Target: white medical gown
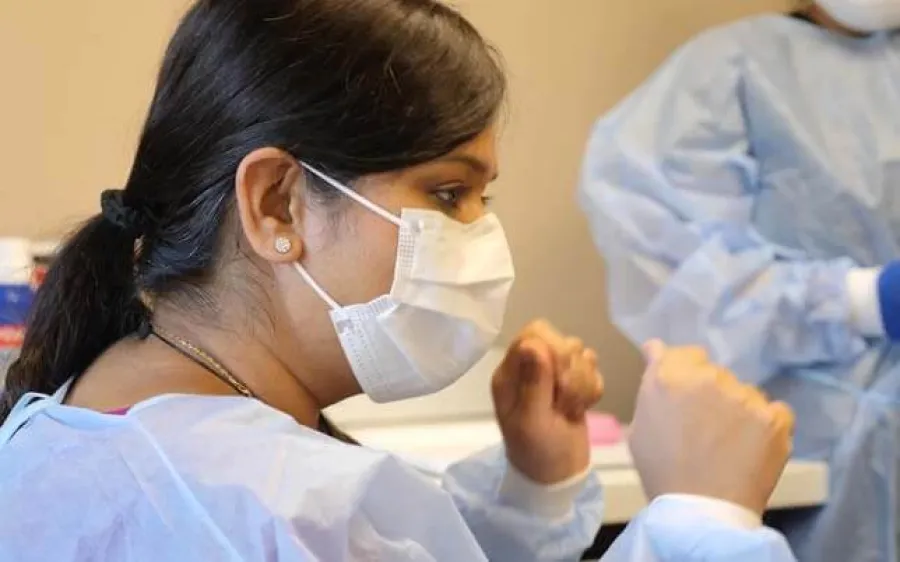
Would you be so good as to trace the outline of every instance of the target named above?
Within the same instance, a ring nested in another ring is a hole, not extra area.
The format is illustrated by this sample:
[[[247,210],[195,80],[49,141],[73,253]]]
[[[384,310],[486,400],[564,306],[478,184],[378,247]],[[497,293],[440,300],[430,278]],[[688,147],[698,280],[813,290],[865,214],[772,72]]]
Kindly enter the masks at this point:
[[[511,562],[576,560],[591,543],[601,522],[602,501],[596,479],[589,479],[568,515],[554,520],[543,519],[501,503],[496,492],[506,467],[501,450],[489,451],[451,469],[442,487],[391,455],[343,443],[301,426],[289,417],[254,400],[244,398],[164,396],[139,404],[121,417],[60,405],[57,397],[36,400],[10,417],[0,432],[0,562],[249,562],[478,561]],[[607,560],[614,562],[683,562],[725,560],[740,562],[791,561],[784,539],[770,530],[732,531],[716,522],[668,510],[664,504],[634,536],[627,537]],[[723,530],[731,543],[709,543],[708,538]],[[701,541],[709,548],[697,550],[692,544]]]
[[[843,37],[795,18],[773,15],[753,18],[707,32],[681,49],[642,87],[597,124],[587,150],[579,198],[608,266],[610,307],[616,324],[636,342],[659,337],[674,345],[702,345],[745,380],[761,385],[771,396],[790,402],[798,417],[794,451],[801,457],[830,462],[832,479],[831,500],[825,508],[780,519],[801,562],[896,562],[900,484],[900,351],[885,340],[869,340],[853,324],[845,286],[850,268],[880,267],[900,257],[900,36],[896,31],[863,38]]]

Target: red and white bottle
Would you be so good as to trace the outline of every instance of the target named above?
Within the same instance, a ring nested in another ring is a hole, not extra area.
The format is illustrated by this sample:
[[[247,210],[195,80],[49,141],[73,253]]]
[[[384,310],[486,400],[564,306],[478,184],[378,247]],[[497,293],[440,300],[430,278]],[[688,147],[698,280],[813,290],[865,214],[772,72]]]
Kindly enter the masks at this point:
[[[33,261],[30,242],[26,239],[14,238],[0,238],[0,387],[5,376],[8,366],[17,356],[23,342],[28,315],[34,298],[33,279]]]

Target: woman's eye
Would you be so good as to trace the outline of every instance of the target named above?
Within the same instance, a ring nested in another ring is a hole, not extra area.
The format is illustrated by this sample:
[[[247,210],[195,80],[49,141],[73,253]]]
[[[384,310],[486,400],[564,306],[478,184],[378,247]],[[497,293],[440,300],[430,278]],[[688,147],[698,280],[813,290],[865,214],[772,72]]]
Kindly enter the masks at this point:
[[[466,197],[472,194],[471,189],[465,186],[440,189],[432,192],[432,196],[443,206],[454,210],[458,208]],[[481,202],[484,207],[489,206],[493,199],[491,196],[485,195],[480,197]]]
[[[433,195],[442,205],[454,207],[458,205],[464,193],[465,189],[460,187],[452,188],[443,189],[433,192]]]

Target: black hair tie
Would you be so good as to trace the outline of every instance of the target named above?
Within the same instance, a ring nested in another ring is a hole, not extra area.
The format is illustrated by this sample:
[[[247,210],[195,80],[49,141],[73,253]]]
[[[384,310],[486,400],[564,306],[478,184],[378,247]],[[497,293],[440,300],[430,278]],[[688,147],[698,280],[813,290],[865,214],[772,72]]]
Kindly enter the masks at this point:
[[[101,195],[101,205],[102,217],[109,223],[117,227],[129,235],[137,238],[145,234],[146,228],[146,223],[145,219],[139,211],[127,205],[124,200],[124,190],[104,190]]]
[[[153,327],[151,321],[147,318],[143,318],[138,326],[136,333],[137,337],[141,340],[147,340],[153,332]]]

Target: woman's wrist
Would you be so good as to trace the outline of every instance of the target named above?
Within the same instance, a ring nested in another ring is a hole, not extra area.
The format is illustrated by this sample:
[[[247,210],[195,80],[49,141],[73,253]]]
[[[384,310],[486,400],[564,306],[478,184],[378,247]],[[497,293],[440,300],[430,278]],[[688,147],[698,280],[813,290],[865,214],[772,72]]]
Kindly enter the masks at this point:
[[[583,488],[586,480],[594,474],[589,466],[582,472],[555,484],[543,484],[533,481],[509,463],[500,485],[499,494],[500,500],[513,507],[547,519],[560,519],[571,513],[576,498]]]

